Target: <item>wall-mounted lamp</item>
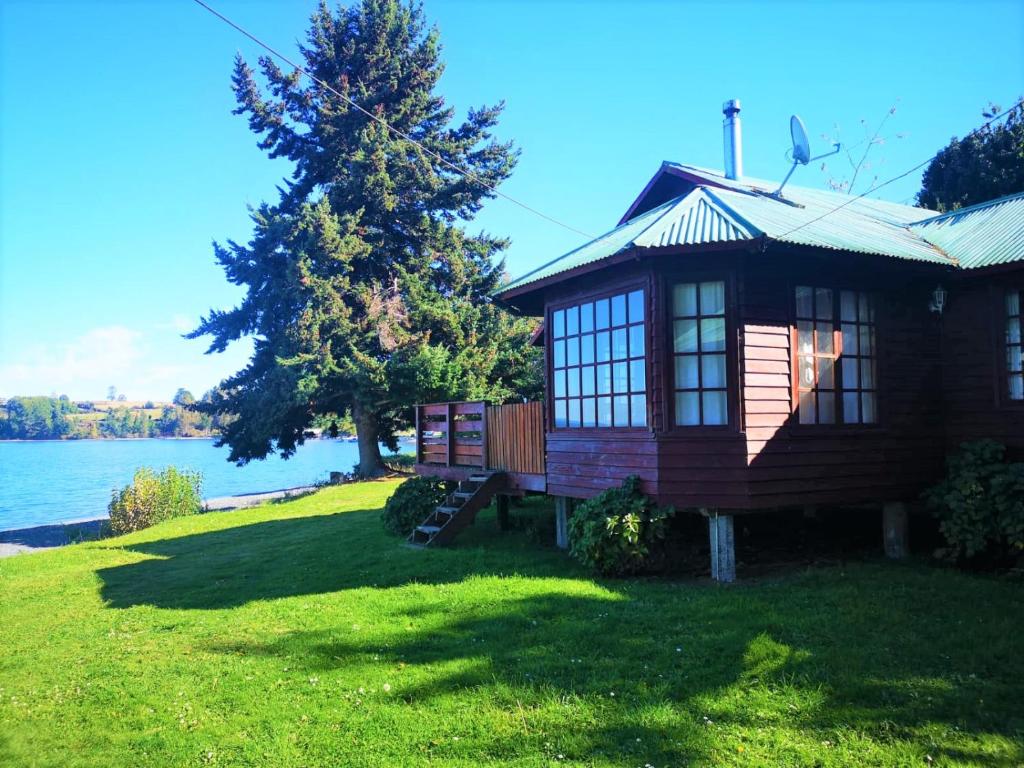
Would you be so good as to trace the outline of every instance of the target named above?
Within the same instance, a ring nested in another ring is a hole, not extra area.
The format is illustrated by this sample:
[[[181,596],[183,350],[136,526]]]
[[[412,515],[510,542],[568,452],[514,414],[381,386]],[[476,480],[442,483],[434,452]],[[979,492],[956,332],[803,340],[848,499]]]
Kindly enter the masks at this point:
[[[942,314],[948,294],[948,292],[939,284],[932,293],[932,297],[929,306],[930,311],[934,312],[940,315]]]

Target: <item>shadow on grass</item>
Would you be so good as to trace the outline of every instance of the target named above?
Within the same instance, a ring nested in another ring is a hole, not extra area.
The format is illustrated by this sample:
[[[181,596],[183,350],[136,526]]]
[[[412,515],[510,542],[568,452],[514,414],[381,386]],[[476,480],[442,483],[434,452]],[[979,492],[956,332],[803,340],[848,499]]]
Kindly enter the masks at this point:
[[[374,633],[355,632],[350,624],[289,633],[272,640],[214,644],[208,650],[222,654],[285,659],[288,667],[315,675],[357,667],[394,670],[395,695],[412,706],[483,694],[488,707],[514,712],[528,701],[533,733],[547,733],[580,759],[604,753],[629,763],[680,764],[713,757],[729,734],[775,728],[810,747],[845,736],[877,744],[898,743],[919,762],[926,755],[982,765],[1014,765],[1023,760],[1022,733],[1019,593],[978,579],[912,567],[859,566],[851,578],[839,569],[820,569],[779,581],[719,590],[700,583],[555,581],[486,587],[470,578],[514,574],[527,577],[582,576],[561,552],[539,547],[519,534],[499,536],[485,517],[450,550],[413,550],[381,532],[378,510],[367,511],[280,520],[129,546],[151,559],[101,570],[102,596],[113,609],[144,605],[180,609],[223,609],[254,601],[366,588],[374,607]],[[570,734],[537,702],[553,700],[582,712]],[[1002,741],[996,757],[977,746],[994,735]],[[791,749],[794,764],[813,753],[777,745],[776,758]],[[394,590],[409,584],[453,585],[445,590]],[[493,739],[480,736],[479,755],[497,748]],[[502,749],[518,751],[514,737],[505,734]]]

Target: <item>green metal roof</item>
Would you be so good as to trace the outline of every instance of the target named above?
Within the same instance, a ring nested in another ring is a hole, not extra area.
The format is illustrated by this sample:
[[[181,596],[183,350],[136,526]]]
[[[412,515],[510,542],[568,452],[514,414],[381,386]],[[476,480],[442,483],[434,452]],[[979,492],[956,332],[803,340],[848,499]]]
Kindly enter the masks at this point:
[[[941,215],[913,225],[912,229],[918,236],[940,248],[957,262],[961,268],[968,269],[999,265],[1024,260],[1024,192]]]
[[[911,225],[937,216],[935,212],[925,209],[787,185],[782,199],[770,196],[776,185],[756,179],[730,180],[716,172],[689,166],[665,163],[662,170],[675,169],[693,180],[693,187],[683,195],[633,217],[615,229],[517,279],[501,289],[498,295],[589,264],[594,264],[628,250],[680,246],[694,246],[751,241],[762,237],[781,242],[949,265],[957,264],[943,250],[911,230]]]

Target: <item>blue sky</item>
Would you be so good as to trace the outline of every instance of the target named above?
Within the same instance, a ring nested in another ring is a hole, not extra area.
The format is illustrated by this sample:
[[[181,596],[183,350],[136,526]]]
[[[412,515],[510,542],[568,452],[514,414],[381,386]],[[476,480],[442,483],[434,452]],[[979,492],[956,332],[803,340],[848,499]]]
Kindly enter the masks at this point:
[[[210,240],[249,239],[246,205],[270,198],[288,165],[265,159],[242,118],[233,116],[229,77],[236,50],[255,61],[257,47],[188,0],[97,3],[4,0],[0,5],[0,395],[62,392],[76,398],[101,398],[111,383],[132,399],[168,399],[179,385],[200,393],[245,363],[247,346],[206,357],[204,343],[179,338],[210,307],[230,307],[239,296],[213,262]],[[586,232],[610,229],[663,159],[721,167],[721,102],[742,98],[746,174],[779,179],[785,172],[789,114],[802,115],[817,153],[827,149],[822,133],[854,143],[895,104],[866,180],[894,177],[977,125],[988,100],[1007,106],[1024,93],[1024,2],[915,3],[663,3],[452,2],[425,0],[426,13],[440,28],[448,67],[440,88],[458,111],[504,98],[508,104],[499,134],[517,140],[524,156],[504,191]],[[579,244],[580,238],[498,198],[469,226],[512,237],[507,269],[515,276]],[[271,3],[212,0],[211,4],[280,49],[294,53],[294,41],[303,35],[313,2],[292,0]],[[908,201],[920,185],[918,173],[882,191],[887,200]],[[810,166],[797,172],[792,183],[824,187],[827,175]],[[839,179],[849,175],[839,161],[829,169]]]

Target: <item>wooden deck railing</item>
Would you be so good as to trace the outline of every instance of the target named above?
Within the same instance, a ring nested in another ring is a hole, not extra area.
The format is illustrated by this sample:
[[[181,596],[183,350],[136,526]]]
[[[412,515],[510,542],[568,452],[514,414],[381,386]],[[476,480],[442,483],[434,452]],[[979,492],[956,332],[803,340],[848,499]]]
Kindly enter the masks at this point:
[[[480,401],[420,405],[416,407],[417,464],[426,467],[490,469],[516,473],[543,475],[545,470],[543,407],[540,402],[492,406]]]

